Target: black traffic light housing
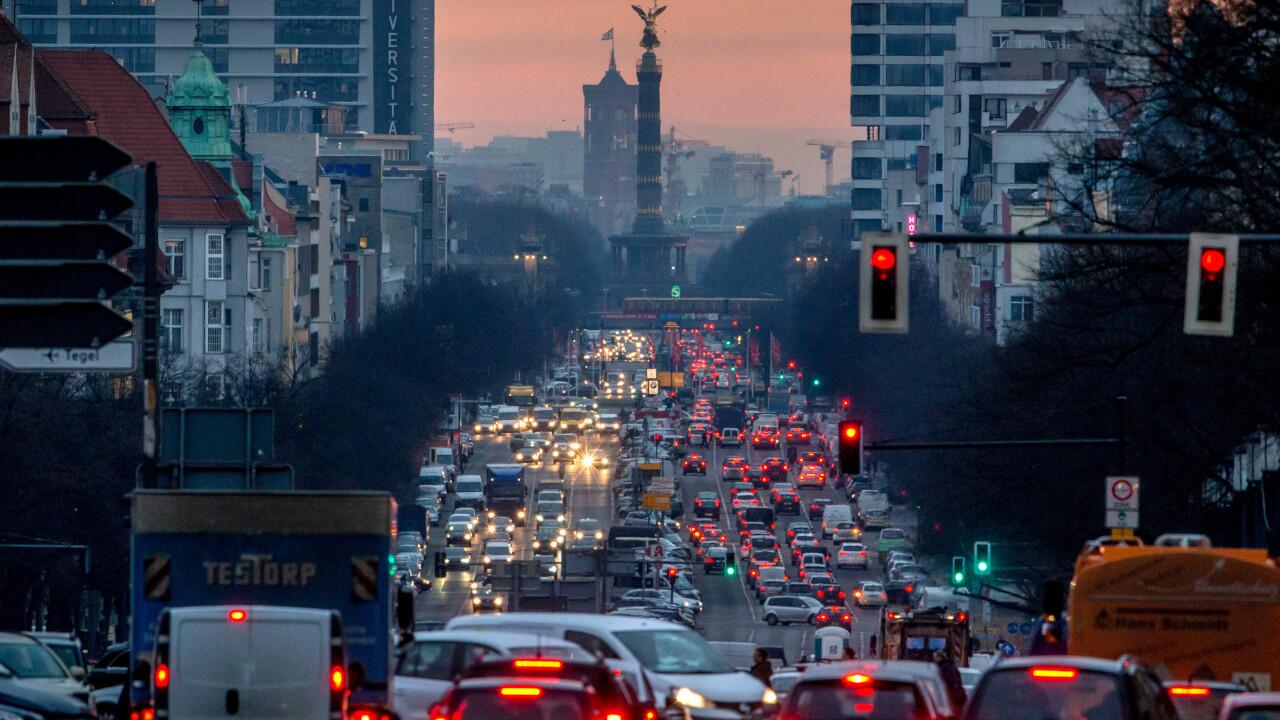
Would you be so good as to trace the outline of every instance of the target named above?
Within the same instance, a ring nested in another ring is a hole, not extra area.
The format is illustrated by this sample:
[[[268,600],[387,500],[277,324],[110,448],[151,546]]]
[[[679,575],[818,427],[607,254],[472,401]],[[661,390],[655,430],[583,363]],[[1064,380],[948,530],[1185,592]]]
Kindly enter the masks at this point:
[[[1184,334],[1227,336],[1233,335],[1235,300],[1235,287],[1239,254],[1239,238],[1235,235],[1191,233],[1188,251],[1188,262],[1184,316]]]
[[[841,475],[861,475],[862,469],[863,430],[862,424],[855,420],[845,420],[840,422],[838,429],[838,456]]]
[[[909,261],[909,240],[907,236],[880,232],[862,233],[859,281],[859,331],[864,332],[906,333],[908,329]]]
[[[974,565],[974,573],[977,575],[989,575],[992,570],[991,543],[986,541],[979,541],[974,543],[973,547]]]
[[[966,561],[964,557],[960,556],[953,556],[952,561],[952,567],[950,580],[952,585],[957,587],[965,585],[967,580],[966,565]]]

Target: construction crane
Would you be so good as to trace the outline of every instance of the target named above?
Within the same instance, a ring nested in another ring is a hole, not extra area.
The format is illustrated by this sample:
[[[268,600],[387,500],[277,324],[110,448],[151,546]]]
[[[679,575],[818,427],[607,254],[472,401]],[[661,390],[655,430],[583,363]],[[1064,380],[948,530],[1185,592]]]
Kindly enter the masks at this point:
[[[452,134],[454,131],[459,130],[471,129],[475,127],[475,122],[457,122],[455,123],[439,123],[435,125],[435,130],[445,130]]]
[[[819,148],[819,159],[824,162],[825,170],[825,194],[830,195],[833,185],[833,168],[834,154],[837,149],[847,147],[848,143],[837,141],[830,141],[811,139],[806,142],[806,146],[815,146]]]

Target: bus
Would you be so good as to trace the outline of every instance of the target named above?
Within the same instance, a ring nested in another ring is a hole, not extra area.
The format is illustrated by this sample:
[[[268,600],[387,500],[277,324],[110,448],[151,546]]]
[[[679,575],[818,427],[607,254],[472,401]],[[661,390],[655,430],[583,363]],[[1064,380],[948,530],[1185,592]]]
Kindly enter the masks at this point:
[[[521,409],[523,415],[537,404],[537,400],[534,388],[528,385],[509,385],[506,390],[505,399],[507,405],[514,406]]]
[[[1280,569],[1264,549],[1157,546],[1089,546],[1077,561],[1068,604],[1068,648],[1071,654],[1107,658],[1134,655],[1150,664],[1168,680],[1189,679],[1229,681],[1243,684],[1253,690],[1268,691],[1280,680],[1280,652],[1276,651],[1275,638],[1280,635]]]

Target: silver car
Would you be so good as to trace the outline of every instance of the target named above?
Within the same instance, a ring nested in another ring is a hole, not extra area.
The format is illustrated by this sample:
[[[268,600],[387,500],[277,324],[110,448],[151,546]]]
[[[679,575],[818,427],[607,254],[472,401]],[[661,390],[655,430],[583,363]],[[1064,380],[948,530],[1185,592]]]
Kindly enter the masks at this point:
[[[769,625],[788,624],[795,622],[816,624],[817,615],[822,609],[822,603],[814,598],[795,595],[781,595],[766,598],[763,604],[764,618]]]

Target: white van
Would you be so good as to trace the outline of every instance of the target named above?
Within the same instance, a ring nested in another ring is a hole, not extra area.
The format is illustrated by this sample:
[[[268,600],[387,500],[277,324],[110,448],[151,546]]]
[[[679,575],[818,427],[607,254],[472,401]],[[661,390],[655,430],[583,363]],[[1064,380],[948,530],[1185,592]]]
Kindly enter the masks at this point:
[[[779,419],[776,414],[766,413],[758,416],[755,421],[752,427],[752,431],[758,431],[765,427],[771,427],[775,429],[779,429]]]
[[[441,465],[451,470],[457,467],[457,457],[454,448],[447,446],[438,446],[428,448],[427,456],[428,464],[435,465]]]
[[[313,719],[346,716],[347,676],[341,619],[337,611],[302,608],[248,605],[170,608],[160,614],[152,673],[152,692],[158,716],[195,719],[235,717],[246,720]]]
[[[671,704],[686,711],[689,718],[728,718],[756,714],[776,708],[777,696],[756,678],[735,669],[698,634],[678,624],[643,617],[573,613],[517,612],[500,615],[458,616],[448,622],[446,630],[475,629],[502,635],[512,632],[541,632],[576,643],[592,654],[599,653],[607,660],[621,660],[640,664],[660,706]],[[737,708],[732,714],[726,714],[726,707]]]
[[[398,649],[392,699],[393,709],[402,720],[429,720],[429,709],[439,701],[461,671],[475,662],[500,657],[534,656],[590,662],[593,658],[578,645],[543,633],[496,633],[465,630],[423,632],[415,633],[412,642]]]
[[[858,496],[857,506],[859,511],[864,513],[870,510],[889,510],[889,502],[887,494],[881,491],[871,490],[863,490]]]
[[[484,486],[484,480],[480,475],[459,475],[454,484],[455,502],[455,507],[471,507],[482,511],[485,507]]]
[[[846,504],[835,503],[824,507],[821,525],[822,538],[825,539],[831,538],[836,528],[839,523],[853,523],[853,515],[851,507]]]

